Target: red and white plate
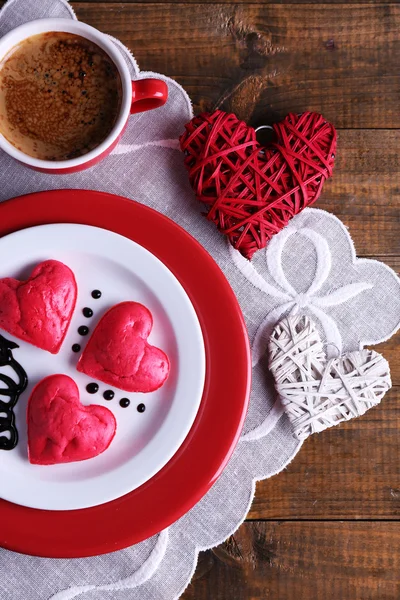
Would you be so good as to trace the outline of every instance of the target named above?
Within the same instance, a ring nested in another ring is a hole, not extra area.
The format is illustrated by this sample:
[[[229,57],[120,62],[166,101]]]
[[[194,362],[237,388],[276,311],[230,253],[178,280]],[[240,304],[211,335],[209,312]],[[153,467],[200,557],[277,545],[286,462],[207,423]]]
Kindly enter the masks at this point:
[[[50,224],[25,229],[0,238],[0,278],[11,274],[22,280],[28,278],[32,266],[50,258],[61,261],[71,268],[77,281],[78,291],[77,305],[66,337],[59,354],[53,355],[6,334],[7,339],[15,341],[21,348],[14,350],[14,356],[27,372],[29,385],[14,409],[20,441],[14,451],[0,453],[1,498],[30,507],[48,510],[70,510],[95,506],[115,499],[137,488],[159,471],[175,454],[193,425],[202,397],[205,373],[205,354],[201,328],[195,311],[183,287],[161,261],[148,251],[131,240],[110,231],[85,225],[67,224]],[[42,467],[28,462],[25,420],[26,401],[35,385],[50,374],[67,374],[77,383],[82,403],[104,405],[113,412],[117,422],[116,435],[106,452],[90,460]],[[97,394],[88,394],[84,388],[94,380],[76,370],[79,354],[72,351],[72,345],[79,343],[83,349],[95,326],[108,309],[122,301],[134,301],[145,305],[153,315],[153,328],[148,341],[165,351],[170,360],[171,368],[168,379],[162,387],[151,394],[127,393],[100,382]],[[90,334],[81,338],[77,329],[83,325],[89,328]],[[116,394],[108,403],[103,397],[103,392],[110,389]],[[83,317],[82,310],[86,307],[92,308],[94,315],[89,319]],[[102,291],[101,299],[92,299],[91,292],[97,289]],[[123,397],[131,401],[129,407],[123,408],[118,403]],[[140,404],[145,404],[146,412],[140,413],[135,409]]]
[[[47,375],[60,371],[72,376],[80,387],[82,402],[106,405],[116,415],[118,432],[110,448],[102,455],[88,461],[48,467],[30,465],[27,459],[24,417],[29,389],[20,397],[16,412],[21,441],[14,451],[0,453],[0,521],[0,545],[13,550],[41,556],[62,557],[90,556],[119,549],[136,543],[162,530],[184,514],[201,498],[220,475],[236,443],[244,421],[250,390],[250,364],[248,338],[239,306],[225,277],[205,250],[186,232],[161,214],[127,199],[99,192],[79,190],[62,190],[29,195],[0,204],[0,254],[2,258],[0,277],[25,275],[31,265],[50,258],[64,261],[76,274],[79,291],[77,307],[60,355],[53,356],[20,342],[16,357],[28,373],[32,385]],[[102,399],[102,392],[109,387],[101,384],[97,395],[84,394],[90,379],[75,370],[77,356],[71,352],[72,343],[83,342],[77,332],[79,325],[90,325],[80,310],[89,305],[95,313],[90,323],[91,330],[107,308],[123,300],[135,300],[147,305],[154,315],[154,328],[149,341],[165,350],[171,359],[172,369],[167,383],[157,392],[150,394],[129,394],[113,389],[116,397],[110,403]],[[91,289],[102,289],[101,300],[93,300],[90,295]],[[129,408],[119,407],[119,396],[131,399]],[[140,414],[135,406],[143,401],[147,410]]]

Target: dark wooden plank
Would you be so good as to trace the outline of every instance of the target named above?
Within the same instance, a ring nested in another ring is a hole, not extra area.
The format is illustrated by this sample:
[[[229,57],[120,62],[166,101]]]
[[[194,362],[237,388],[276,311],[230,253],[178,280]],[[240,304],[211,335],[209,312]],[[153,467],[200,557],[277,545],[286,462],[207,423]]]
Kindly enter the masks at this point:
[[[363,523],[270,522],[266,523],[245,523],[232,538],[222,546],[202,555],[194,580],[181,600],[304,600],[397,600],[400,596],[399,570],[400,566],[400,529],[397,523]]]
[[[384,356],[389,362],[391,370],[391,376],[393,385],[400,386],[400,354],[399,350],[400,338],[400,333],[398,333],[391,338],[391,339],[384,343],[374,346],[374,349],[384,355]],[[382,258],[387,262],[385,257]]]
[[[382,260],[398,274],[400,273],[400,256],[391,256],[386,255],[386,256],[379,257],[379,256],[373,258],[379,259],[377,260]]]
[[[216,106],[235,110],[239,115],[253,122],[282,118],[288,111],[318,110],[322,112],[340,128],[400,128],[400,112],[398,108],[398,77],[400,8],[398,4],[283,5],[275,4],[246,5],[228,4],[189,4],[95,3],[73,3],[79,18],[119,38],[131,48],[143,69],[149,69],[169,74],[182,84],[192,97],[196,109],[210,109]]]
[[[302,5],[307,4],[313,5],[320,4],[343,4],[343,0],[274,0],[273,4],[298,4]],[[351,3],[356,5],[359,4],[390,4],[395,2],[387,2],[387,0],[351,0]],[[167,3],[175,2],[183,3],[178,0],[142,0],[142,3],[155,4],[157,5]],[[262,0],[239,0],[234,4],[263,4]],[[89,2],[93,4],[98,3],[98,0],[74,0],[75,5],[76,4],[82,1]],[[138,0],[125,0],[125,4],[136,4]],[[109,0],[109,3],[116,3],[120,4],[121,0]],[[199,0],[185,0],[185,3],[195,3]],[[220,0],[220,3],[232,3],[232,0]],[[210,4],[214,3],[213,0],[204,0],[205,4],[210,3]]]
[[[400,165],[398,158],[398,148],[400,144],[400,131],[354,130],[339,131],[337,160],[333,178],[325,183],[322,196],[318,202],[318,206],[336,214],[349,228],[359,256],[366,255],[400,255],[400,189],[399,185]]]
[[[396,387],[387,394],[380,405],[369,411],[363,416],[309,438],[291,464],[279,475],[257,484],[256,496],[249,515],[249,519],[400,519],[400,410],[400,388]]]

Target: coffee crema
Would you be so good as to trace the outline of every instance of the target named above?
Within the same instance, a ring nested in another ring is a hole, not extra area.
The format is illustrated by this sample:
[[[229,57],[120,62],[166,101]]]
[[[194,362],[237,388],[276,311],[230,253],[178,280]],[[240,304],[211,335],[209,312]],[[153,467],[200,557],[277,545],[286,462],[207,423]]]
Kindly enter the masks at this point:
[[[122,97],[122,82],[117,68],[108,55],[96,44],[80,36],[64,32],[48,32],[27,38],[12,49],[0,63],[0,132],[11,144],[24,153],[39,159],[54,161],[68,160],[85,154],[97,147],[110,133],[119,115]]]

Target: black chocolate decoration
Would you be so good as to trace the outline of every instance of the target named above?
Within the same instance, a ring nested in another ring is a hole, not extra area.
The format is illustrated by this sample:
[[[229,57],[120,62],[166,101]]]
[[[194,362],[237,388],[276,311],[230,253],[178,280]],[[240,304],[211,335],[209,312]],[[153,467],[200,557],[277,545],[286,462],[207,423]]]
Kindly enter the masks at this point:
[[[87,392],[90,394],[94,394],[98,392],[99,386],[97,383],[94,382],[89,384],[86,387]]]
[[[84,336],[86,336],[89,332],[89,328],[86,326],[80,326],[78,329],[78,331],[79,335]]]
[[[91,294],[91,295],[94,299],[98,299],[100,298],[102,294],[100,290],[93,290]]]
[[[13,410],[22,392],[26,389],[28,382],[27,374],[20,364],[14,359],[12,350],[19,347],[19,346],[0,335],[0,368],[8,366],[12,368],[17,376],[19,382],[16,382],[10,377],[0,372],[0,382],[5,384],[6,388],[0,388],[0,450],[12,450],[18,444],[18,432],[15,423],[15,415]],[[10,439],[2,434],[7,432],[10,434]],[[8,397],[7,402],[1,399],[2,396]]]
[[[127,398],[122,398],[119,403],[121,407],[125,408],[129,406],[130,404],[130,400]]]
[[[103,398],[108,401],[113,399],[115,395],[114,391],[110,390],[106,390],[103,394]]]
[[[80,351],[81,350],[81,346],[78,344],[76,343],[72,345],[72,351],[76,353]]]
[[[146,408],[144,404],[142,403],[137,406],[137,410],[140,414],[141,413],[145,412]]]
[[[93,310],[91,308],[87,307],[84,307],[82,311],[83,315],[87,318],[91,318],[93,315]]]

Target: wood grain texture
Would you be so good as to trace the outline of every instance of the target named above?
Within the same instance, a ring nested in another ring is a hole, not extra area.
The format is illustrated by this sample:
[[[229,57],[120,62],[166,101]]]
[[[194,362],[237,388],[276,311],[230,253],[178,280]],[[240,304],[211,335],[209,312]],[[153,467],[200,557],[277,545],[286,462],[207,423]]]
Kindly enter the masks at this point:
[[[326,600],[397,600],[400,596],[399,570],[400,566],[400,529],[397,523],[315,522],[277,522],[273,523],[246,523],[222,546],[201,556],[198,571],[193,582],[182,597],[182,600]]]
[[[339,132],[337,158],[333,177],[325,183],[324,189],[317,206],[334,213],[349,227],[358,255],[400,255],[400,162],[397,157],[397,149],[400,145],[400,130],[395,130],[343,130]]]
[[[364,416],[310,437],[292,463],[278,476],[258,483],[256,496],[248,518],[257,519],[400,519],[400,410],[400,387],[395,387],[387,393],[379,406],[367,412]]]
[[[274,0],[273,4],[280,4],[284,5],[291,4],[298,4],[302,5],[307,4],[313,5],[318,4],[343,4],[343,1],[337,0]],[[387,0],[352,0],[352,4],[388,4]],[[174,2],[175,1],[181,3],[180,0],[142,0],[141,3],[156,4],[156,5]],[[241,5],[249,3],[254,4],[262,4],[263,0],[240,0]],[[74,0],[74,4],[84,1],[89,2],[93,4],[98,3],[98,0]],[[138,0],[125,0],[124,4],[136,4]],[[215,4],[214,0],[204,0],[203,4]],[[184,4],[191,3],[198,3],[198,0],[185,0]],[[108,3],[116,3],[120,4],[122,0],[109,0]],[[219,3],[231,3],[231,0],[220,0]]]
[[[399,50],[400,5],[396,4],[285,5],[275,4],[190,4],[95,3],[72,3],[79,18],[119,38],[132,49],[142,69],[153,70],[169,74],[185,87],[194,101],[195,109],[211,109],[217,106],[230,110],[253,123],[280,119],[290,111],[300,112],[306,109],[322,112],[340,128],[400,128],[398,64]]]
[[[400,340],[400,331],[387,341],[387,342],[373,346],[372,346],[376,351],[381,353],[389,361],[391,372],[391,376],[393,385],[400,386],[400,354],[399,350]],[[386,263],[389,264],[390,261],[385,257],[381,257],[380,260],[382,260]],[[400,262],[399,258],[395,259]]]

